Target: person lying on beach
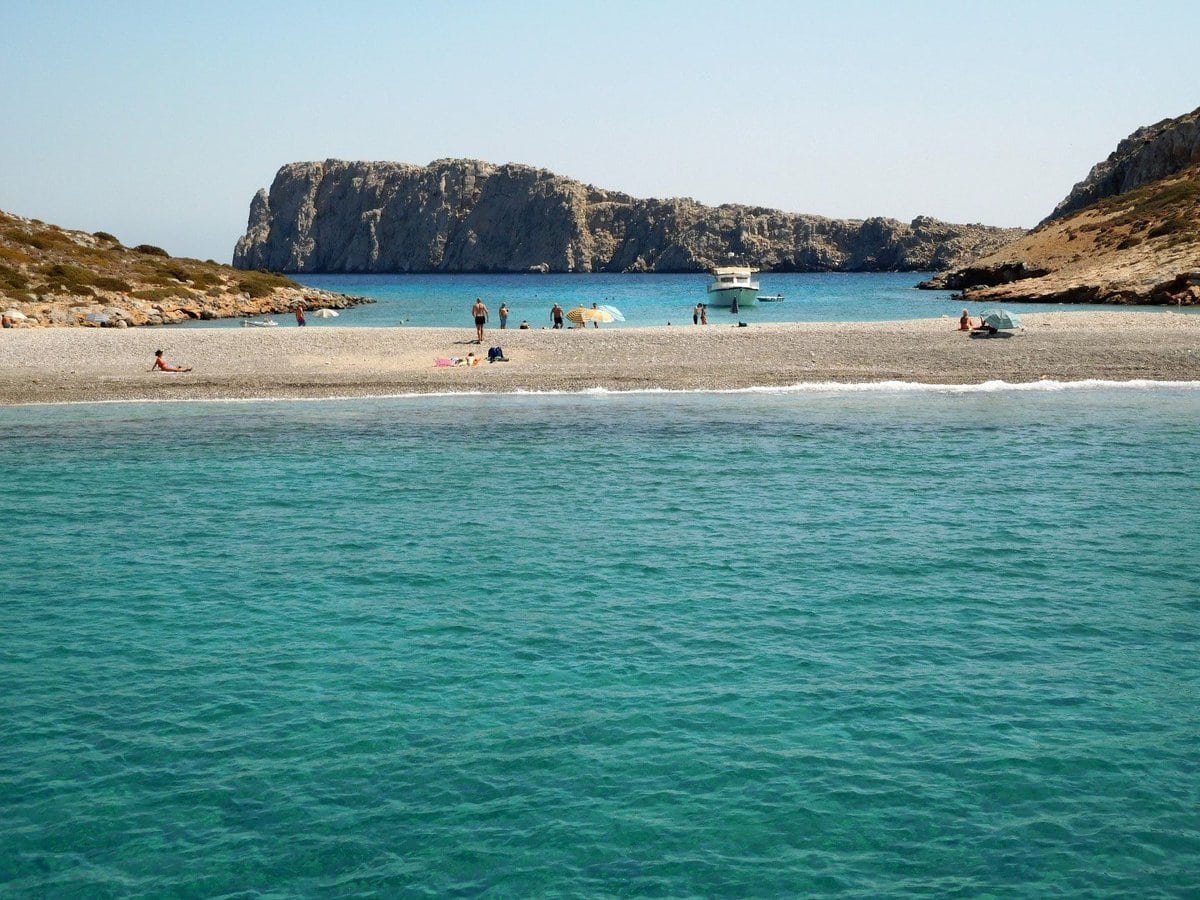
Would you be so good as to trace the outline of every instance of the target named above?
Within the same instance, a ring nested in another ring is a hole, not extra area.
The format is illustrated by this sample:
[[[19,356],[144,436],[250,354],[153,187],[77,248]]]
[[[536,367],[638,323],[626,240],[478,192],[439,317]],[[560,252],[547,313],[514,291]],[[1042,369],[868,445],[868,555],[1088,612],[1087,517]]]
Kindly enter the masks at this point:
[[[187,367],[173,366],[166,362],[163,355],[164,351],[160,349],[155,351],[155,360],[149,371],[162,370],[160,371],[180,373],[192,371],[192,367]]]

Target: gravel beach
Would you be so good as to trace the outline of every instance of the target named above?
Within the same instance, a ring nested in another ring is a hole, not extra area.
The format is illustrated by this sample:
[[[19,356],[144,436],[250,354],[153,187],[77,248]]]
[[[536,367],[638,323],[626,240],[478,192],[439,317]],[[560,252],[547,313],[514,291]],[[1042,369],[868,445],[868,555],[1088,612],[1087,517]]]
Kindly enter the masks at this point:
[[[76,401],[348,396],[471,391],[495,392],[606,389],[729,389],[802,383],[899,381],[948,384],[1096,379],[1200,380],[1200,315],[1114,311],[1026,314],[1023,329],[1012,338],[972,339],[949,318],[867,323],[808,323],[775,325],[507,331],[489,330],[482,348],[474,344],[472,329],[417,328],[137,329],[11,329],[0,332],[0,404]],[[511,362],[438,369],[435,358],[482,354],[492,345],[501,345]],[[174,374],[148,371],[159,347],[171,363],[195,367],[192,373]]]

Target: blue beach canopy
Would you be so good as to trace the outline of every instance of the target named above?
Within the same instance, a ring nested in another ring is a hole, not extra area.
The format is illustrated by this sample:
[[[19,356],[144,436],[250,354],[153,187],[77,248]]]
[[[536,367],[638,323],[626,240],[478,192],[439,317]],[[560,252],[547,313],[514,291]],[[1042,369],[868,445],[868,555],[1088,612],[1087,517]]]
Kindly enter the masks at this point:
[[[999,330],[1013,330],[1020,327],[1020,320],[1018,316],[1003,309],[988,309],[981,312],[981,318],[984,324],[989,325]]]

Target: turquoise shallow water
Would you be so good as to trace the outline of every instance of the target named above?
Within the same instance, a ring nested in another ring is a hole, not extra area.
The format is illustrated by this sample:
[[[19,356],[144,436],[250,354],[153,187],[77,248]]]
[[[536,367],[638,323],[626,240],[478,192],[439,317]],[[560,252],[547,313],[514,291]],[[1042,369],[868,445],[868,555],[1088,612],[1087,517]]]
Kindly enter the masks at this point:
[[[345,310],[335,319],[308,318],[308,327],[387,326],[472,327],[471,309],[476,297],[484,299],[492,314],[489,327],[498,327],[499,304],[507,302],[511,312],[509,327],[516,328],[526,318],[533,328],[550,327],[549,311],[556,301],[566,309],[594,303],[615,305],[627,319],[604,327],[690,324],[694,304],[707,300],[706,287],[711,278],[703,274],[661,275],[300,275],[295,277],[311,286],[376,299],[374,303]],[[931,273],[762,273],[759,277],[763,294],[784,294],[785,301],[744,307],[735,317],[729,309],[710,308],[710,324],[822,321],[875,321],[950,316],[956,321],[964,306],[947,291],[919,291],[913,286]],[[1017,312],[1114,309],[1074,304],[1021,304]],[[240,327],[241,319],[192,321],[178,327]],[[1161,308],[1134,308],[1147,315],[1158,314]],[[282,326],[294,324],[289,316],[275,316]],[[974,316],[987,305],[967,304]]]
[[[1200,389],[1091,388],[1067,390],[811,390],[787,393],[446,397],[295,403],[105,405],[0,409],[0,516],[6,539],[0,629],[0,893],[15,896],[445,896],[796,896],[800,895],[1195,896],[1200,890],[1200,675],[1195,664],[1200,615],[1195,563],[1200,546]]]

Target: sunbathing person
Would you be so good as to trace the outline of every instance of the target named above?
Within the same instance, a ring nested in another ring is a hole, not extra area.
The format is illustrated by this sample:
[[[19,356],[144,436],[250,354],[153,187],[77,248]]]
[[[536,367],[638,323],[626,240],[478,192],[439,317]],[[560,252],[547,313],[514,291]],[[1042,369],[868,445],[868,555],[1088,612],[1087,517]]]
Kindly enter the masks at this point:
[[[959,330],[962,331],[970,331],[972,327],[971,318],[967,309],[963,309],[960,319]]]
[[[192,371],[192,367],[172,366],[166,362],[163,355],[164,351],[160,349],[155,351],[155,360],[149,371],[161,370],[167,372],[174,372],[179,373]]]

